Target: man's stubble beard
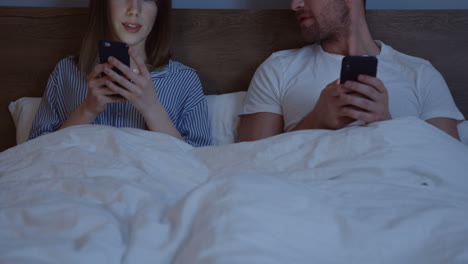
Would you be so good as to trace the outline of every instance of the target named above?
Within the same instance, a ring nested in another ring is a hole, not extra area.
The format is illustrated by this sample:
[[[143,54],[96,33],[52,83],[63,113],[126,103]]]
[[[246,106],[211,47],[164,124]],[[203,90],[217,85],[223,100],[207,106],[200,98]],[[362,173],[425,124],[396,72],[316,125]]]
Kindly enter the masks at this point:
[[[303,29],[302,33],[305,40],[310,43],[314,43],[318,41],[323,42],[333,42],[347,37],[349,33],[350,17],[349,13],[350,13],[349,9],[344,0],[334,0],[329,2],[321,11],[318,18],[316,18],[315,23],[310,27],[312,28]]]

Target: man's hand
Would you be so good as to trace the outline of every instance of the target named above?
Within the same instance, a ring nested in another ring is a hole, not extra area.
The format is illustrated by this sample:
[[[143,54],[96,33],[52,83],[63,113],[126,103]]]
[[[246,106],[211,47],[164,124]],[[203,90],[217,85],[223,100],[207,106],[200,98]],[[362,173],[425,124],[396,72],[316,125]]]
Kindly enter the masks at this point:
[[[293,130],[316,129],[340,129],[356,120],[345,116],[341,113],[341,109],[344,105],[341,99],[341,95],[345,93],[345,92],[339,80],[336,80],[331,83],[322,91],[319,99],[312,112],[309,113]]]
[[[349,81],[341,85],[338,79],[331,83],[323,90],[317,103],[314,109],[298,124],[294,130],[311,129],[340,129],[357,120],[369,123],[392,119],[388,107],[388,94],[386,89],[382,82],[378,79],[370,76],[360,75],[359,82],[355,82]]]
[[[369,123],[388,120],[392,119],[389,109],[389,102],[387,89],[382,82],[377,78],[365,75],[360,75],[358,78],[359,82],[348,81],[343,85],[344,93],[340,93],[340,100],[343,105],[341,108],[340,115],[357,120],[363,121]]]

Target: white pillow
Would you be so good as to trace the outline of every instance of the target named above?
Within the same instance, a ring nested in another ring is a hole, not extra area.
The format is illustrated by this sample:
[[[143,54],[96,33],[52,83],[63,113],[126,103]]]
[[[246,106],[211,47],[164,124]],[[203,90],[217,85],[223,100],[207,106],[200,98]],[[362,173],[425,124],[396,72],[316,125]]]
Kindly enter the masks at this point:
[[[234,93],[219,95],[210,95],[206,97],[209,111],[209,117],[211,121],[212,135],[212,141],[213,145],[221,145],[234,143],[237,133],[237,128],[239,120],[238,115],[242,105],[246,92],[238,92]],[[16,127],[16,131],[17,143],[20,144],[24,142],[28,139],[33,120],[42,98],[31,98],[25,97],[9,104],[9,108]],[[464,121],[458,125],[459,134],[462,142],[468,145],[468,121]]]
[[[212,131],[213,136],[212,141],[213,145],[229,144],[234,142],[236,137],[238,120],[237,115],[243,102],[246,92],[239,92],[235,93],[218,95],[212,95],[206,96],[207,100]],[[9,104],[9,108],[16,127],[17,144],[20,144],[28,140],[33,120],[40,104],[42,98],[35,98],[25,97]]]
[[[461,141],[467,145],[468,145],[468,121],[463,121],[465,122],[461,122],[458,126],[459,135],[461,139]]]
[[[218,95],[210,95],[206,97],[209,111],[209,117],[211,121],[212,137],[212,145],[221,145],[234,143],[237,135],[237,128],[239,120],[238,115],[242,106],[246,92],[240,92]]]
[[[26,141],[29,137],[29,135],[35,115],[39,107],[41,100],[41,98],[24,97],[19,99],[16,101],[9,104],[9,110],[12,116],[12,118],[16,127],[16,139],[18,145]]]

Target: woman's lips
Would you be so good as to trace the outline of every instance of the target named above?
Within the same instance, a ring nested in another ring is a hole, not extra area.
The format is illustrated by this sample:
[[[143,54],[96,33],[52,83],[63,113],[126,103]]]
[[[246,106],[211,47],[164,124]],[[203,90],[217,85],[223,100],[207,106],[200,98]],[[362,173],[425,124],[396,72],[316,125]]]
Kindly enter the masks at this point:
[[[131,33],[135,33],[139,32],[142,27],[142,26],[138,24],[128,23],[122,23],[122,24],[127,32]]]

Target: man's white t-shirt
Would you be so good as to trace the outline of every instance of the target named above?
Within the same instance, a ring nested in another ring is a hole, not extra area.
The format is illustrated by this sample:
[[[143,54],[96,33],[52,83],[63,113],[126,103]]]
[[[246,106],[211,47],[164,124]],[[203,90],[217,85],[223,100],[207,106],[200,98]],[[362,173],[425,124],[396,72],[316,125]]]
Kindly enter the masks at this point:
[[[326,86],[339,78],[343,56],[325,52],[319,43],[298,49],[276,52],[259,67],[252,80],[241,111],[240,115],[251,114],[265,112],[283,115],[285,131],[291,131],[306,115],[312,111],[319,98],[322,91]],[[458,120],[464,120],[463,115],[456,106],[446,83],[441,75],[428,61],[403,54],[380,42],[376,42],[381,48],[381,53],[377,56],[378,60],[377,78],[383,82],[388,91],[389,97],[389,109],[393,118],[412,116],[425,120],[440,117]]]

